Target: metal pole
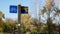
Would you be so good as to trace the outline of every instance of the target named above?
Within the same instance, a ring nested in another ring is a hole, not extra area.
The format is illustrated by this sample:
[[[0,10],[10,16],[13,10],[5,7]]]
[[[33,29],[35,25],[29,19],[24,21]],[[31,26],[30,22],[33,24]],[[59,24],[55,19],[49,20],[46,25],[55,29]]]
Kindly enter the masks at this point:
[[[18,34],[20,34],[21,33],[20,29],[21,17],[21,5],[19,3],[18,8]]]

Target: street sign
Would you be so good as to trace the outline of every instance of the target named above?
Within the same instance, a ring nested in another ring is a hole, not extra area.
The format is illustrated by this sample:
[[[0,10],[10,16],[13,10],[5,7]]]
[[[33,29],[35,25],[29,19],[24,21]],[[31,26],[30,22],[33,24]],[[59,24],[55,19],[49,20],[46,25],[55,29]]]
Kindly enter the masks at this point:
[[[10,13],[17,13],[17,6],[13,5],[11,5],[10,8]]]
[[[21,6],[21,14],[28,14],[28,7],[24,6]]]

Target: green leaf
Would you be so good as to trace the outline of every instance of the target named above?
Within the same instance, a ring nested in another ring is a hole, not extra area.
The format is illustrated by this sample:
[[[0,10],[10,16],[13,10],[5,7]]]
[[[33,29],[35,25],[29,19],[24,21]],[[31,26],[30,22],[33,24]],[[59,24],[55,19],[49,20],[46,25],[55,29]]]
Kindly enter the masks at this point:
[[[5,17],[4,13],[2,17],[5,18]]]

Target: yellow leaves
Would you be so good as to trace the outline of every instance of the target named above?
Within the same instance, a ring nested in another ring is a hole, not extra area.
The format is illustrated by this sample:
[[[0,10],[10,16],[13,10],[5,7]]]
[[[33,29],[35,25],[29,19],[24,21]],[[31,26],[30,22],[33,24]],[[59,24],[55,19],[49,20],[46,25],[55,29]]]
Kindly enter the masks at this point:
[[[29,24],[30,22],[30,16],[27,14],[22,14],[21,17],[21,22],[25,24]]]
[[[24,28],[22,27],[20,28],[21,32],[24,32]]]
[[[3,15],[2,11],[0,11],[0,18],[3,18],[1,17],[5,18],[4,13]]]
[[[41,24],[43,25],[40,25],[40,29],[38,30],[43,31],[44,31],[47,26],[45,24]]]
[[[31,31],[34,30],[34,31],[38,28],[33,25],[30,25],[30,29]]]
[[[6,19],[6,23],[9,24],[13,25],[14,26],[15,25],[15,21],[14,21],[11,19]]]
[[[26,32],[26,34],[30,34],[30,32]]]
[[[0,32],[4,31],[3,30],[2,26],[1,28],[0,26]]]
[[[3,23],[2,19],[3,15],[2,11],[0,11],[0,27],[2,27],[2,23]]]
[[[26,29],[30,29],[30,27],[31,29],[30,24],[25,24]]]
[[[46,8],[49,9],[52,7],[52,0],[46,0]]]
[[[26,29],[29,29],[31,31],[35,31],[36,32],[37,31],[37,27],[33,25],[29,24],[30,25],[26,25]]]
[[[3,14],[1,10],[0,13],[0,18],[2,18]]]
[[[30,27],[31,24],[30,23],[30,18],[29,14],[21,14],[21,25],[22,23],[25,27],[25,29],[30,29],[31,25]]]
[[[2,26],[2,18],[0,18],[0,26]]]

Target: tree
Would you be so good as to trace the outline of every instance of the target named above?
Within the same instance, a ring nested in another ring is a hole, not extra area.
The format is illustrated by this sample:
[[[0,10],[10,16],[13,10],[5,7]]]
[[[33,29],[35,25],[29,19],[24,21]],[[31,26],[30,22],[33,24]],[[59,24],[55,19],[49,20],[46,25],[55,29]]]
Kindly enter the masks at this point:
[[[9,18],[6,18],[6,21],[3,26],[4,30],[4,32],[11,32],[15,31],[17,28],[17,26],[15,25],[17,25],[15,21]],[[10,31],[8,31],[8,30],[9,30]]]
[[[0,13],[0,18],[5,18],[5,16],[1,10]]]
[[[38,20],[39,19],[34,18],[31,20],[31,24],[35,27],[36,27],[36,30],[38,34],[39,34],[40,30],[39,32],[40,28],[40,24],[41,25]]]
[[[56,26],[57,29],[60,33],[60,24]]]
[[[30,31],[30,24],[31,26],[30,21],[30,15],[28,14],[21,14],[21,24],[20,22],[21,26],[21,30],[20,28],[21,32],[21,33],[25,33],[29,31]]]
[[[48,25],[47,29],[48,27],[47,31],[51,32],[56,31],[56,25],[54,24],[53,23],[51,19],[49,20],[48,20],[46,24]]]
[[[49,34],[50,34],[50,31],[51,29],[55,28],[55,25],[53,24],[52,18],[56,17],[56,15],[58,15],[58,13],[60,10],[59,10],[53,6],[55,6],[54,0],[46,0],[46,4],[45,7],[43,7],[43,9],[40,9],[40,15],[44,15],[44,13],[47,13],[47,20],[46,21],[47,22],[48,30],[49,30]],[[52,12],[52,10],[54,10],[57,13],[50,17],[50,14]],[[53,9],[51,10],[51,9]],[[51,18],[51,17],[53,17]],[[44,16],[43,16],[44,17]],[[53,26],[54,26],[54,27]],[[54,30],[55,30],[55,29]]]
[[[3,27],[3,22],[4,21],[1,19],[5,17],[3,13],[2,12],[1,10],[0,13],[0,32],[3,31],[2,25]]]

